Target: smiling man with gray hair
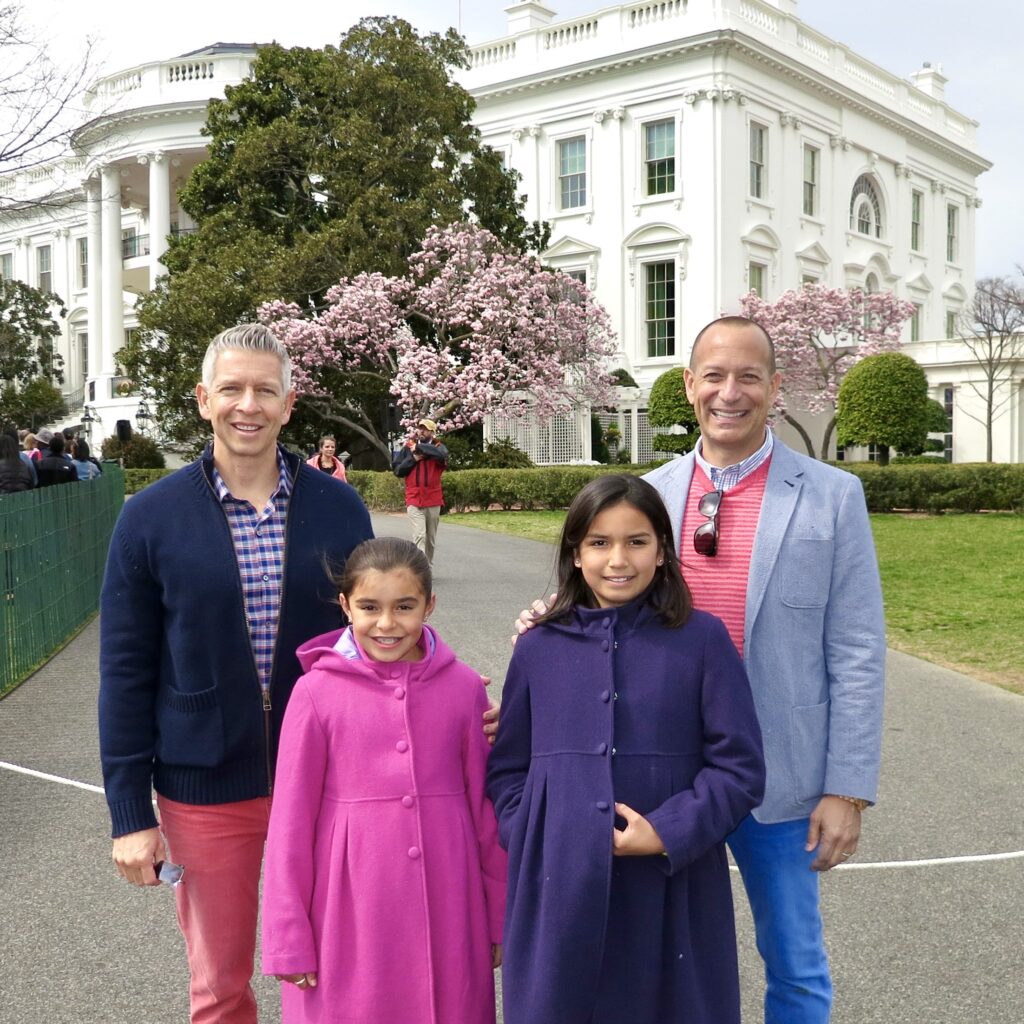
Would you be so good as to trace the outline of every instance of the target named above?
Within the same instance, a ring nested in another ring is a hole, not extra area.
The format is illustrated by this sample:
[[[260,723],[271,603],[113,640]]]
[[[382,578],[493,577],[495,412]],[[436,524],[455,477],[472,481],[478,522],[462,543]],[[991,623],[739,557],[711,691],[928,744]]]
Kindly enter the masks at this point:
[[[323,566],[340,567],[357,544],[373,535],[368,512],[352,487],[308,466],[276,443],[295,403],[288,352],[265,326],[254,324],[227,329],[210,342],[196,394],[200,415],[212,425],[213,442],[198,460],[145,489],[126,503],[113,532],[101,600],[100,746],[117,871],[137,886],[157,886],[160,862],[172,859],[186,869],[175,896],[191,972],[190,1000],[192,1024],[255,1024],[258,1015],[252,987],[259,881],[279,732],[288,698],[301,671],[295,652],[301,641],[342,626],[341,610]],[[151,800],[156,790],[159,821]]]

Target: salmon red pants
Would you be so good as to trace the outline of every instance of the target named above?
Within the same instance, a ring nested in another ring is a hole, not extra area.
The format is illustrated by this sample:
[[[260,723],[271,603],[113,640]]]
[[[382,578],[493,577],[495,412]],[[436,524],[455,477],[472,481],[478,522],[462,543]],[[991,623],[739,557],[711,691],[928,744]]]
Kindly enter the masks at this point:
[[[256,945],[260,874],[270,812],[269,797],[217,805],[185,804],[157,796],[158,809],[171,860],[185,867],[184,877],[175,894],[178,921],[185,940],[190,970],[190,1024],[257,1024],[256,998],[251,986]]]

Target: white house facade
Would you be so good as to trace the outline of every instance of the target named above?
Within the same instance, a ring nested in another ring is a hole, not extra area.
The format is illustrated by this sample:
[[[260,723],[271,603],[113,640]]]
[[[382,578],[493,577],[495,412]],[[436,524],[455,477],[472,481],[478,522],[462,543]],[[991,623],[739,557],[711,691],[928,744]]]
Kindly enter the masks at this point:
[[[171,235],[194,227],[175,197],[193,168],[206,157],[206,142],[201,133],[208,101],[248,76],[256,51],[252,45],[219,44],[172,60],[142,65],[99,80],[84,97],[90,118],[73,139],[75,153],[63,160],[0,180],[0,276],[17,278],[60,296],[68,308],[59,349],[63,358],[64,390],[69,425],[84,425],[96,440],[115,434],[118,420],[147,429],[147,409],[116,363],[116,356],[135,324],[134,302],[166,271],[159,261]]]
[[[925,367],[935,398],[954,390],[952,455],[957,461],[984,457],[984,440],[957,413],[971,369],[946,341],[973,288],[977,177],[992,165],[976,151],[976,123],[946,105],[941,69],[924,67],[906,81],[876,66],[798,20],[796,0],[640,0],[564,22],[538,0],[520,0],[507,8],[509,35],[474,48],[472,67],[461,79],[477,98],[476,122],[486,140],[522,175],[527,217],[553,226],[547,262],[585,279],[609,312],[620,338],[619,359],[642,389],[619,417],[623,440],[640,460],[651,455],[643,399],[657,375],[685,360],[697,330],[720,313],[737,311],[740,297],[752,289],[769,300],[811,281],[833,286],[893,291],[917,306],[904,338]],[[998,459],[1021,460],[1021,366],[1012,402],[999,427]],[[491,429],[522,437],[524,428],[502,422]]]
[[[961,411],[973,369],[946,340],[973,287],[977,178],[991,165],[976,150],[976,123],[945,104],[941,69],[924,67],[906,80],[879,68],[798,20],[795,0],[640,0],[562,22],[538,0],[518,0],[507,8],[508,35],[472,48],[472,65],[459,78],[477,99],[476,122],[486,140],[521,174],[527,218],[548,221],[553,231],[545,262],[585,280],[609,312],[620,339],[618,360],[640,387],[623,391],[623,409],[602,419],[619,424],[624,444],[638,460],[652,455],[644,399],[657,375],[685,360],[696,331],[753,288],[769,300],[808,281],[893,291],[918,307],[904,335],[939,401],[951,400],[950,455],[957,461],[984,458],[984,437]],[[22,218],[0,212],[0,272],[58,292],[70,309],[62,342],[70,422],[94,419],[93,436],[108,436],[119,419],[135,420],[139,401],[119,372],[115,357],[133,323],[134,299],[158,277],[168,235],[192,227],[175,199],[177,189],[206,152],[201,131],[208,99],[248,75],[255,48],[220,44],[178,59],[137,67],[99,81],[87,98],[94,118],[75,138],[76,154],[58,167],[0,180],[0,198],[57,191],[66,201],[34,208]],[[540,461],[568,461],[591,456],[588,413],[550,424],[491,421],[492,436],[511,436]],[[1024,367],[1019,367],[998,426],[995,459],[1024,460]]]

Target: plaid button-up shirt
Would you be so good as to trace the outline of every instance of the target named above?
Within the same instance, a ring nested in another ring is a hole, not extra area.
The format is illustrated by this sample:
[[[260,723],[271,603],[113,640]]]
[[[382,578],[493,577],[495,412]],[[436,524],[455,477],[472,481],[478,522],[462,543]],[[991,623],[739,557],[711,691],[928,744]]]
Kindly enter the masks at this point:
[[[213,468],[213,485],[229,524],[241,581],[249,635],[261,687],[266,695],[269,688],[281,601],[284,566],[285,527],[291,491],[291,483],[283,457],[278,450],[279,485],[260,512],[250,502],[233,497],[217,469]]]

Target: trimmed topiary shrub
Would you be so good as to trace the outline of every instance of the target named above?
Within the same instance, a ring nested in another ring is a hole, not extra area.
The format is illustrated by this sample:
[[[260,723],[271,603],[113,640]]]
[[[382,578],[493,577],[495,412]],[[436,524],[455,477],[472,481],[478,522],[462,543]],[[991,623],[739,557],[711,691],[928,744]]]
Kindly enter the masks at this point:
[[[102,459],[118,461],[123,459],[124,469],[165,469],[165,458],[153,440],[140,434],[134,434],[128,441],[121,442],[115,434],[105,439],[102,444]]]

